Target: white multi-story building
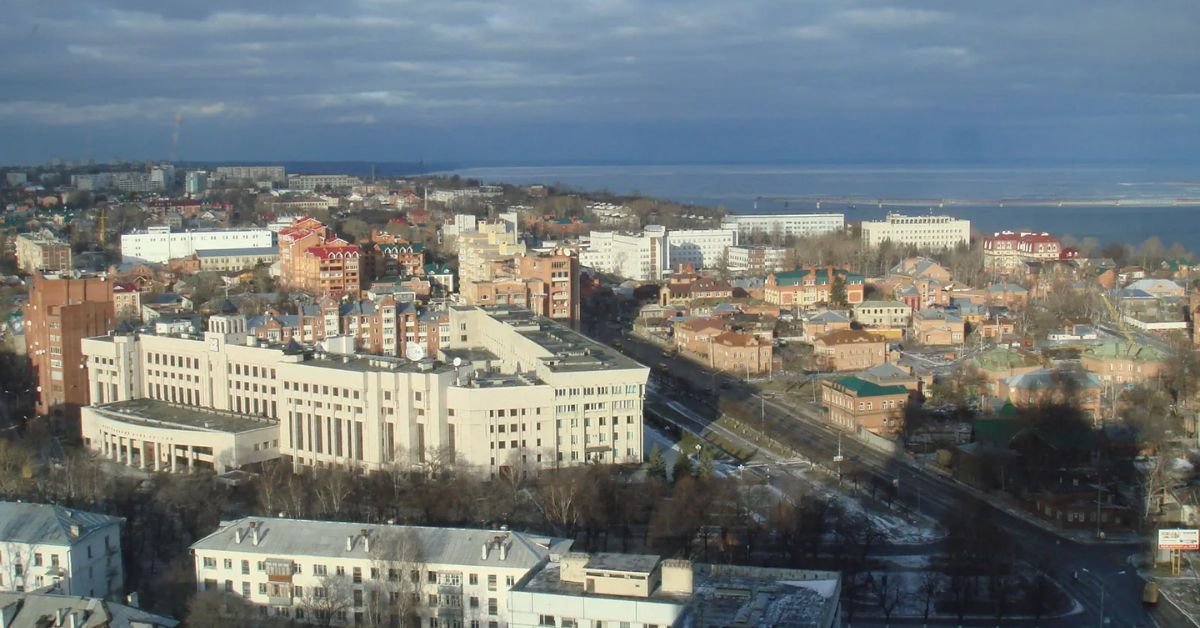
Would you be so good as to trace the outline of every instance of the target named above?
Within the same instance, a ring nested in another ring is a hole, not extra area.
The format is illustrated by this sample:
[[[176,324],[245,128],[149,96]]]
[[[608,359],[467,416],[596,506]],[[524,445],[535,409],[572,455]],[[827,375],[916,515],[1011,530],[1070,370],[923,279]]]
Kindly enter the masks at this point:
[[[189,171],[185,176],[185,193],[190,197],[197,197],[203,195],[206,190],[208,182],[208,172],[204,171]]]
[[[670,268],[668,249],[668,237],[666,227],[648,224],[640,234],[628,234],[609,231],[591,231],[587,248],[580,252],[580,264],[601,272],[639,281],[660,281]]]
[[[52,505],[15,502],[0,502],[0,591],[29,591],[54,586],[61,592],[70,595],[112,599],[121,597],[124,587],[124,575],[121,549],[120,518]]]
[[[108,189],[113,186],[113,174],[107,173],[83,174],[77,174],[71,175],[71,186],[81,191],[96,191]]]
[[[5,174],[7,186],[14,187],[26,184],[28,180],[26,172],[8,172]]]
[[[867,246],[876,247],[886,241],[902,246],[913,246],[924,249],[945,249],[970,244],[970,221],[946,216],[909,216],[897,213],[889,213],[884,221],[862,221],[861,226],[862,240]]]
[[[480,475],[598,462],[640,462],[642,458],[643,410],[647,368],[563,326],[531,315],[528,311],[500,308],[452,307],[438,341],[440,360],[326,354],[292,344],[280,347],[247,337],[243,316],[212,316],[205,336],[118,335],[83,340],[93,409],[84,410],[81,429],[88,448],[127,464],[159,469],[201,466],[222,469],[273,456],[273,449],[297,466],[340,466],[371,470],[421,466],[449,459]],[[164,402],[152,410],[128,407],[128,401],[143,399]],[[188,412],[173,412],[168,405],[187,406]],[[263,423],[276,423],[276,438]],[[222,416],[204,417],[209,410]]]
[[[777,234],[783,236],[807,236],[842,231],[845,225],[844,213],[801,213],[799,214],[733,214],[723,217],[721,225],[721,229],[735,229],[743,236],[759,233],[768,235]]]
[[[506,628],[509,624],[509,592],[533,570],[569,550],[572,540],[506,531],[312,521],[255,517],[229,522],[191,546],[198,590],[224,591],[265,609],[271,615],[310,624],[457,626],[463,628]]]
[[[287,179],[285,166],[222,166],[216,168],[213,178],[220,181],[249,181],[253,182],[268,181],[275,183],[286,183]]]
[[[294,174],[287,177],[287,185],[291,189],[312,191],[321,188],[341,189],[353,187],[362,183],[360,179],[352,176],[339,174],[325,175],[300,175]]]
[[[667,233],[669,269],[678,269],[681,265],[690,264],[696,269],[713,267],[723,258],[728,247],[735,246],[738,242],[738,232],[734,229],[703,229],[699,230],[672,230]]]
[[[120,236],[122,257],[126,261],[153,263],[165,263],[171,259],[188,257],[202,250],[207,251],[229,249],[255,249],[270,248],[274,246],[273,234],[269,229],[259,228],[173,231],[168,226],[157,226]]]
[[[727,261],[729,271],[733,273],[745,273],[755,275],[763,275],[784,270],[787,263],[788,249],[761,245],[740,245],[729,247]]]

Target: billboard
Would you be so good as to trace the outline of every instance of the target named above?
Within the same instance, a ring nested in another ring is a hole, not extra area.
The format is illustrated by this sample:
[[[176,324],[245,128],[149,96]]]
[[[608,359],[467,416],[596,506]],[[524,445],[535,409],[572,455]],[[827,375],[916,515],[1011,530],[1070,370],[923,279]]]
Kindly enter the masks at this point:
[[[1200,530],[1190,529],[1162,529],[1158,531],[1158,549],[1175,550],[1200,550]]]

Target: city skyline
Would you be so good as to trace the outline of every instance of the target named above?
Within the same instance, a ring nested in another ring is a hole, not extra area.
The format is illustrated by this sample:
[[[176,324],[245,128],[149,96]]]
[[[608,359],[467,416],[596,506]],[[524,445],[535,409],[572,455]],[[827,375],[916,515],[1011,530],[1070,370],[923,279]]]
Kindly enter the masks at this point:
[[[0,163],[37,163],[48,159],[311,160],[341,159],[529,163],[596,161],[625,162],[811,160],[818,155],[833,161],[1181,160],[1200,135],[1193,117],[1198,50],[1186,27],[1199,9],[1179,1],[1172,11],[1148,12],[1133,6],[1072,2],[1049,10],[1038,4],[811,2],[785,9],[762,3],[690,6],[616,1],[575,6],[568,13],[538,1],[484,8],[468,4],[415,4],[374,0],[338,5],[221,2],[200,7],[124,2],[13,5],[1,30],[7,63],[0,75],[12,88],[0,102],[0,129],[7,137]]]

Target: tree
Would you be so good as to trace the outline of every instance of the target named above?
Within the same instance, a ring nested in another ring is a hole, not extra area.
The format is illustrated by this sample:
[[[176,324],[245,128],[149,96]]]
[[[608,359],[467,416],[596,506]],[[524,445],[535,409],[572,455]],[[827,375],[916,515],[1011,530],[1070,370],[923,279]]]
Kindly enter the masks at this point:
[[[187,606],[186,625],[190,627],[203,628],[223,628],[227,626],[243,626],[252,627],[283,626],[287,624],[282,620],[260,616],[256,607],[238,595],[217,590],[206,590],[197,593],[188,600]]]
[[[658,444],[654,443],[648,458],[647,472],[649,477],[654,477],[667,479],[667,470],[663,454]]]
[[[848,299],[844,276],[839,273],[834,273],[830,288],[830,301],[832,305],[839,307],[844,307],[848,306]]]
[[[590,478],[586,467],[570,467],[562,469],[542,472],[537,492],[546,519],[555,529],[557,533],[573,537],[583,519],[584,506],[591,493]]]
[[[938,572],[931,569],[922,573],[918,591],[921,594],[923,603],[923,621],[927,624],[933,606],[933,602],[937,599],[941,592],[941,585],[942,577]]]
[[[889,578],[888,574],[882,574],[878,595],[878,600],[879,608],[883,613],[886,621],[889,622],[893,613],[897,607],[906,596],[907,592],[898,578]]]
[[[684,450],[679,452],[674,461],[671,472],[671,481],[677,482],[684,477],[691,477],[693,470],[689,457],[685,453],[686,449],[680,448]]]
[[[410,528],[388,526],[379,528],[370,540],[370,550],[373,556],[372,577],[365,588],[365,603],[368,625],[381,626],[404,626],[419,622],[418,610],[422,602],[422,584],[419,576],[414,582],[411,573],[425,574],[425,552],[417,532]]]
[[[303,609],[317,625],[325,627],[330,627],[341,623],[337,615],[350,609],[354,601],[354,595],[347,576],[343,575],[322,575],[317,586],[305,587],[300,605]],[[286,586],[290,588],[289,583],[275,586]]]
[[[341,226],[341,232],[350,238],[355,243],[362,243],[370,239],[371,231],[371,227],[363,220],[359,218],[348,218]]]

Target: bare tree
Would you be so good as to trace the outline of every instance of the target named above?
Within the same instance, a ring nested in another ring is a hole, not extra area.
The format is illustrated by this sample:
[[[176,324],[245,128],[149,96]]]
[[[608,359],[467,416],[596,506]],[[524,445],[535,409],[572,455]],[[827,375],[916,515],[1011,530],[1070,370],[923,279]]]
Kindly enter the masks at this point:
[[[585,467],[572,467],[542,473],[537,491],[541,506],[548,522],[555,528],[556,532],[572,537],[583,520],[585,503],[590,493],[590,477]]]
[[[934,601],[937,599],[941,592],[942,576],[936,571],[931,569],[922,573],[918,591],[921,594],[923,602],[923,621],[928,622]]]
[[[879,608],[883,613],[886,621],[890,623],[891,616],[895,610],[908,593],[905,589],[901,581],[897,578],[889,578],[889,574],[882,574],[878,595],[878,600]]]
[[[339,468],[317,469],[312,476],[314,492],[317,500],[321,515],[337,517],[342,514],[346,501],[353,494],[354,484],[353,478],[350,472]]]
[[[418,612],[422,602],[420,577],[413,579],[412,574],[424,574],[425,554],[418,532],[412,529],[388,526],[378,529],[369,539],[372,556],[371,577],[365,588],[365,604],[367,625],[380,626],[406,626],[420,623]]]
[[[318,625],[327,627],[343,623],[342,616],[352,607],[354,600],[353,590],[346,575],[322,575],[317,586],[305,587],[300,605],[306,614],[306,620],[311,620]]]

